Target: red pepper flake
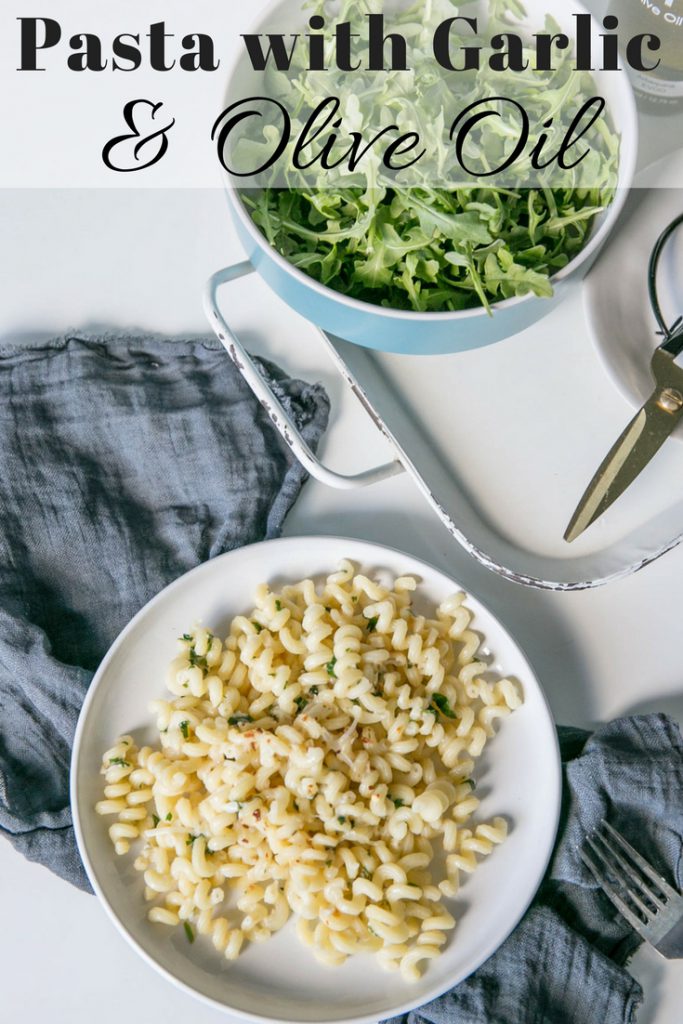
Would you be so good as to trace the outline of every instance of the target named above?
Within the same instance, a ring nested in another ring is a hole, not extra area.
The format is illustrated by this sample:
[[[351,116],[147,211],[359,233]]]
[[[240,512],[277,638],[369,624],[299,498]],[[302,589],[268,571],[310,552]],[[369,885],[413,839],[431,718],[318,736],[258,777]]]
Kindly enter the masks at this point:
[[[258,808],[253,812],[253,816],[256,821],[260,821],[261,819],[261,812]]]

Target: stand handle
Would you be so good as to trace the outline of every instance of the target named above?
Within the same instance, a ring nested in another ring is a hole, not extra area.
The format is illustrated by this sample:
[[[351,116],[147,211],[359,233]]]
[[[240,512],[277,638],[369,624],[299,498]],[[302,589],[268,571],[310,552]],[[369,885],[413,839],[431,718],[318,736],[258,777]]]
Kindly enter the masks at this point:
[[[246,261],[224,268],[216,273],[208,280],[204,293],[204,309],[212,328],[243,377],[266,411],[287,445],[309,474],[321,482],[337,489],[352,489],[366,486],[392,477],[404,471],[403,465],[397,460],[351,475],[340,474],[326,467],[311,450],[291,418],[265,381],[252,359],[227,323],[219,307],[217,295],[219,288],[253,272],[254,268],[250,261]]]

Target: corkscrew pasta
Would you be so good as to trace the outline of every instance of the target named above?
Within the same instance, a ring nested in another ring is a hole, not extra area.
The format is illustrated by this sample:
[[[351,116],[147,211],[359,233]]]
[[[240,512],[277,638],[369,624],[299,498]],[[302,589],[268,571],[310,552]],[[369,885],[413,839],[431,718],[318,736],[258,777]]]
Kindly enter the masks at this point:
[[[104,793],[95,810],[115,818],[108,831],[117,855],[136,847],[135,867],[143,874],[150,922],[183,927],[190,943],[201,934],[228,960],[236,959],[246,942],[263,942],[295,915],[298,938],[323,964],[338,965],[357,952],[373,952],[384,969],[399,970],[405,981],[416,981],[426,963],[439,955],[455,922],[443,900],[455,896],[464,877],[507,836],[505,818],[476,822],[477,801],[472,778],[475,762],[500,721],[523,702],[517,682],[490,677],[462,593],[445,600],[428,619],[412,608],[416,579],[401,576],[389,587],[371,580],[346,560],[319,588],[309,579],[275,591],[260,585],[253,614],[234,618],[225,641],[198,625],[179,639],[179,653],[168,670],[169,699],[154,701],[159,746],[137,746],[131,736],[122,736],[103,757]],[[438,847],[442,850],[438,872],[433,861]]]

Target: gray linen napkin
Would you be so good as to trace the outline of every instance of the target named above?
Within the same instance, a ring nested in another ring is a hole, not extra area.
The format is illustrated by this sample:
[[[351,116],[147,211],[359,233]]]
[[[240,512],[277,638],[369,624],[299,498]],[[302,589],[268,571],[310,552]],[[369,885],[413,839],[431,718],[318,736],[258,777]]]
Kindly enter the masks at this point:
[[[277,535],[306,475],[279,440],[268,418],[216,340],[71,336],[33,347],[0,345],[0,831],[28,858],[40,862],[81,888],[90,889],[73,840],[68,790],[70,748],[81,703],[98,662],[132,615],[169,582],[201,562],[231,549]],[[313,449],[326,425],[330,405],[322,388],[287,378],[274,365],[261,361],[259,366]]]
[[[632,1024],[642,997],[642,989],[623,966],[640,942],[580,862],[579,851],[585,836],[605,817],[679,889],[682,882],[683,834],[683,741],[677,725],[663,714],[621,718],[600,727],[592,734],[581,730],[559,727],[564,774],[563,808],[558,840],[549,870],[534,903],[518,927],[495,954],[470,977],[443,996],[416,1011],[392,1020],[391,1024]]]

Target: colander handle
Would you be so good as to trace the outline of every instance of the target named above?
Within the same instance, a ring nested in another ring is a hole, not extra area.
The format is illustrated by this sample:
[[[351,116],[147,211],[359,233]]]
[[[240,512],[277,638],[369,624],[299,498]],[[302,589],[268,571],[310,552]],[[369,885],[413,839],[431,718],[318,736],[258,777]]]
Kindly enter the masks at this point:
[[[321,482],[337,489],[350,489],[362,487],[393,477],[404,470],[403,464],[395,460],[353,475],[340,474],[326,467],[311,450],[291,418],[260,373],[254,362],[227,323],[219,307],[217,295],[219,288],[253,272],[254,268],[250,261],[245,261],[225,268],[212,275],[207,283],[204,294],[204,309],[212,328],[250,388],[267,412],[285,442],[309,474]]]

